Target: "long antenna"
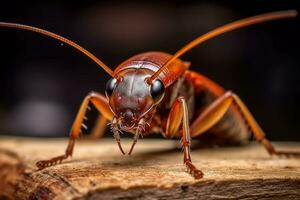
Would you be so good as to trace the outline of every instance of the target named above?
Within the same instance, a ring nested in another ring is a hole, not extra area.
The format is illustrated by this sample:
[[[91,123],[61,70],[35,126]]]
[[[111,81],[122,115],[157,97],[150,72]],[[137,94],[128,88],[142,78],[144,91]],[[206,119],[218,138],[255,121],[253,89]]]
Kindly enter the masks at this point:
[[[201,36],[200,36],[186,45],[174,54],[161,68],[152,75],[150,79],[148,79],[148,83],[151,84],[153,80],[157,78],[162,71],[171,63],[176,59],[181,56],[185,53],[203,42],[222,34],[233,30],[252,25],[268,21],[280,19],[289,18],[297,16],[297,11],[295,10],[287,10],[285,11],[281,11],[268,13],[242,19],[222,26],[211,31]]]
[[[113,76],[113,71],[105,64],[90,52],[76,43],[72,41],[54,33],[35,27],[30,26],[21,24],[11,23],[0,22],[0,27],[4,27],[13,28],[19,29],[26,30],[39,33],[50,37],[65,43],[73,47],[78,50],[82,53],[84,54],[95,62],[102,68],[111,76]]]

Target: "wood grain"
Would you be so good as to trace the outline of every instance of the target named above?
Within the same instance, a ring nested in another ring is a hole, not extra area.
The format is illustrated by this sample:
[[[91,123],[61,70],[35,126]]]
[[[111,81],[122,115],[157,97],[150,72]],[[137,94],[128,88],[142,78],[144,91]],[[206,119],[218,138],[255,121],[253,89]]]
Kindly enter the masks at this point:
[[[214,148],[200,147],[192,149],[192,159],[195,165],[204,172],[205,176],[200,180],[195,180],[186,172],[183,163],[183,156],[180,150],[178,141],[145,139],[139,141],[132,156],[122,156],[117,146],[113,139],[107,139],[96,141],[80,141],[76,144],[73,158],[59,165],[37,171],[34,163],[41,159],[46,159],[63,153],[67,144],[67,139],[0,138],[0,198],[7,199],[184,199],[300,199],[300,159],[295,158],[273,157],[269,156],[260,144],[253,143],[247,146]],[[275,143],[275,146],[281,149],[296,150],[300,151],[300,143]],[[128,152],[132,140],[122,140],[123,145]]]

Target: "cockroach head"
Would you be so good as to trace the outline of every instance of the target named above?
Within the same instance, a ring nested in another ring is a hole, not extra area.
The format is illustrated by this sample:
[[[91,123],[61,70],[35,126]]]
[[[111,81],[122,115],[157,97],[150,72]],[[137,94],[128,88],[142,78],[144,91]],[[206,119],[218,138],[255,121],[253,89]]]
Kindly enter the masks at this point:
[[[147,83],[147,80],[150,76],[150,72],[145,69],[127,69],[121,71],[113,78],[108,81],[106,85],[106,95],[109,101],[109,105],[115,116],[118,120],[119,125],[123,130],[128,131],[136,129],[139,123],[142,118],[146,121],[150,120],[153,114],[158,103],[161,102],[164,96],[165,87],[162,81],[158,79],[154,81],[150,84]]]

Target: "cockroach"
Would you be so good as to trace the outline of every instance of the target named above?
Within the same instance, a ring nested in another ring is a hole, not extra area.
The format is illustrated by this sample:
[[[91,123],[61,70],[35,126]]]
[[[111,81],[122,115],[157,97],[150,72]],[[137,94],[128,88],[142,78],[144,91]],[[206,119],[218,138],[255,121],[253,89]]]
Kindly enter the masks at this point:
[[[80,136],[81,130],[84,125],[85,116],[90,102],[101,114],[97,121],[98,129],[103,131],[97,135],[102,136],[107,122],[110,121],[111,130],[121,152],[125,154],[120,141],[120,135],[123,131],[134,134],[133,142],[128,154],[132,154],[134,147],[140,137],[153,133],[160,133],[166,138],[181,138],[183,153],[183,160],[188,172],[196,179],[203,178],[203,172],[192,163],[190,152],[191,137],[205,140],[210,137],[213,141],[241,144],[247,142],[251,136],[263,144],[269,155],[299,156],[300,152],[279,151],[273,147],[256,121],[242,100],[234,93],[225,89],[200,73],[189,70],[190,64],[178,58],[203,42],[227,32],[244,27],[273,20],[295,17],[298,13],[294,9],[268,13],[242,19],[219,27],[197,38],[182,48],[173,55],[161,52],[147,52],[136,55],[123,62],[113,71],[99,59],[87,50],[70,40],[51,32],[31,26],[13,23],[0,23],[1,27],[15,28],[39,33],[56,39],[73,47],[94,61],[110,75],[111,79],[107,81],[105,95],[95,92],[91,92],[86,96],[81,105],[70,132],[69,142],[65,154],[46,160],[37,161],[36,165],[38,169],[42,169],[60,163],[72,155],[76,138]]]

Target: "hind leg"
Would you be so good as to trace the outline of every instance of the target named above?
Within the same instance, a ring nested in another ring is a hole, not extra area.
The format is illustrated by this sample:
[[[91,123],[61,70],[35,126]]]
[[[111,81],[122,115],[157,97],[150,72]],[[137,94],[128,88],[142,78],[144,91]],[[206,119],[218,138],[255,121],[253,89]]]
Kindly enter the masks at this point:
[[[221,119],[232,104],[236,105],[239,110],[247,123],[248,123],[250,128],[253,133],[255,139],[263,144],[269,154],[274,155],[296,156],[300,156],[300,152],[280,151],[274,148],[272,144],[266,138],[264,133],[252,115],[246,106],[238,96],[232,92],[228,91],[223,95],[218,98],[203,111],[201,115],[199,115],[193,123],[190,128],[190,132],[192,137],[196,137],[202,134],[216,124]]]

